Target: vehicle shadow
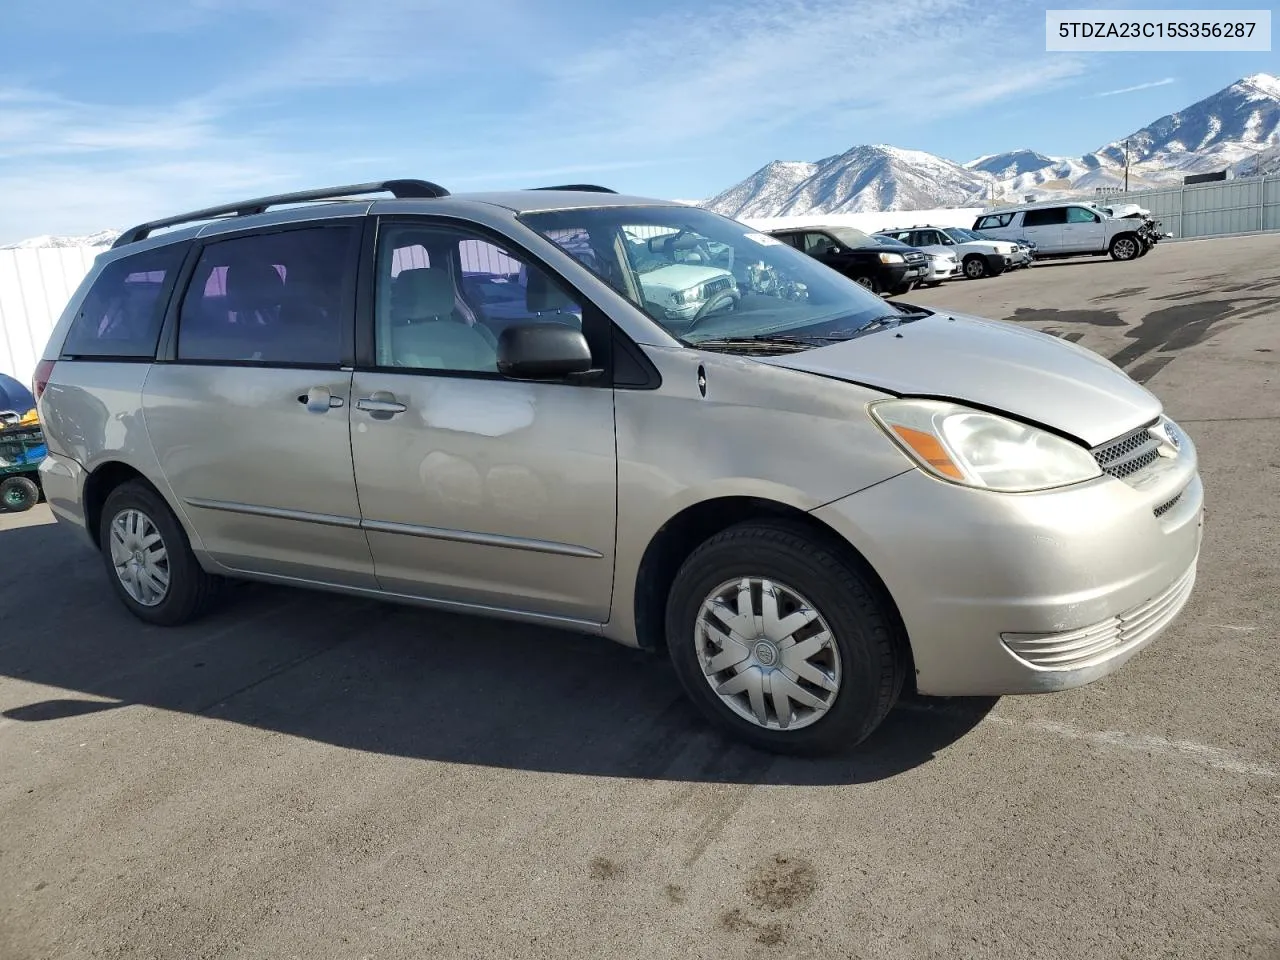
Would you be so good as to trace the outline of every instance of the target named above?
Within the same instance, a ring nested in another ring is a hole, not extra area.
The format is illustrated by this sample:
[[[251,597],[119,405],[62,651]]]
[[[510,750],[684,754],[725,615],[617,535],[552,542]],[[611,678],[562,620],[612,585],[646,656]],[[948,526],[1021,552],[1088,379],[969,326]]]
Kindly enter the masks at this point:
[[[60,696],[4,704],[3,717],[21,723],[55,722],[136,704],[223,720],[358,750],[437,761],[597,776],[760,784],[847,784],[882,780],[926,763],[982,720],[996,700],[906,700],[866,743],[840,756],[808,760],[778,757],[750,749],[711,730],[682,695],[667,660],[597,638],[382,603],[250,584],[234,584],[213,614],[196,624],[169,629],[146,626],[130,616],[111,593],[102,561],[63,528],[46,524],[0,530],[0,552],[10,573],[0,584],[0,675],[59,688]]]

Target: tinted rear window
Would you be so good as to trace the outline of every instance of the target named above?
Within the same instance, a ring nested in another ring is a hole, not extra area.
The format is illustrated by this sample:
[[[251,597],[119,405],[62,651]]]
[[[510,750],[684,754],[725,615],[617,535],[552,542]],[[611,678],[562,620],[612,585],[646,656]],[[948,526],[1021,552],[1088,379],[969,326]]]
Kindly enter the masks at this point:
[[[182,303],[179,317],[178,360],[336,366],[342,357],[344,333],[352,317],[357,231],[347,223],[238,237],[209,243],[202,252]],[[410,250],[401,267],[412,265],[416,251]]]
[[[107,266],[93,285],[73,321],[62,349],[63,357],[149,359],[154,357],[167,299],[174,275],[180,266],[186,249],[186,244],[173,244],[117,260]]]
[[[1023,222],[1025,227],[1030,227],[1061,224],[1066,222],[1066,208],[1046,208],[1026,211]]]

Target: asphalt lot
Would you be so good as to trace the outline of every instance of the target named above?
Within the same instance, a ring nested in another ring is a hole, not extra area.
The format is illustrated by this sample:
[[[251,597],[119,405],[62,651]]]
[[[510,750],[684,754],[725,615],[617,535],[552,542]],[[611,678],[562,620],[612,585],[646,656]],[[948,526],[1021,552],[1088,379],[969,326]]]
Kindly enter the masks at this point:
[[[1079,691],[1038,697],[905,703],[860,751],[822,762],[776,759],[721,740],[698,721],[662,660],[589,638],[305,593],[245,585],[206,622],[172,631],[141,627],[111,597],[100,560],[52,522],[45,507],[0,521],[0,959],[179,958],[671,957],[1048,958],[1280,957],[1280,236],[1162,245],[1140,262],[1066,261],[983,281],[957,282],[902,298],[1050,329],[1116,359],[1158,394],[1200,447],[1208,510],[1201,573],[1191,602],[1173,628],[1118,674]]]

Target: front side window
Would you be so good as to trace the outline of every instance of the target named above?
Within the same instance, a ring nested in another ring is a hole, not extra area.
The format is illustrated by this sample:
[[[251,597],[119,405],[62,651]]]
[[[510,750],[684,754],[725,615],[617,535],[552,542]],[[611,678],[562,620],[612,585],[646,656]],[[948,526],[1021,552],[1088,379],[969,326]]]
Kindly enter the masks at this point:
[[[180,266],[187,248],[185,244],[173,244],[117,260],[106,266],[90,290],[72,323],[62,350],[64,357],[153,359],[166,306],[164,294]]]
[[[375,303],[376,321],[376,362],[379,367],[435,370],[464,373],[497,373],[498,339],[506,328],[519,324],[556,322],[583,329],[583,308],[546,272],[487,239],[454,227],[390,222],[379,230]]]
[[[1098,222],[1099,218],[1095,212],[1082,207],[1070,207],[1067,211],[1067,223],[1091,223]]]
[[[823,326],[843,330],[886,314],[884,300],[834,270],[773,237],[700,208],[679,205],[619,206],[525,213],[522,222],[561,247],[672,334],[691,343],[724,337],[746,337],[795,331],[816,332]]]
[[[177,356],[180,361],[209,361],[337,367],[342,361],[344,334],[353,317],[355,268],[359,231],[345,224],[231,238],[205,245],[180,308]]]
[[[811,255],[817,256],[826,254],[832,251],[837,245],[833,239],[824,233],[809,232],[804,235],[804,251]]]

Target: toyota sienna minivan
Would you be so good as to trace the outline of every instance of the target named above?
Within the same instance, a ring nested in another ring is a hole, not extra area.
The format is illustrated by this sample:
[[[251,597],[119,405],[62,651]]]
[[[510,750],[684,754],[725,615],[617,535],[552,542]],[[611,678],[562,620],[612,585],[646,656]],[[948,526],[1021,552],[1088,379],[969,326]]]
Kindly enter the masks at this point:
[[[1168,627],[1190,597],[1202,538],[1202,489],[1194,446],[1152,395],[1110,362],[1076,345],[1000,321],[893,305],[779,240],[695,206],[622,196],[592,184],[457,196],[428,181],[398,180],[241,201],[132,227],[98,258],[57,323],[33,383],[49,446],[41,483],[53,512],[101,553],[111,586],[129,612],[150,623],[176,626],[203,614],[227,577],[252,579],[578,630],[670,655],[685,691],[713,723],[765,749],[813,754],[859,743],[878,726],[905,688],[923,695],[998,695],[1064,690],[1110,674]]]

